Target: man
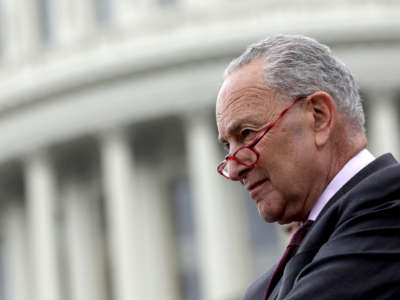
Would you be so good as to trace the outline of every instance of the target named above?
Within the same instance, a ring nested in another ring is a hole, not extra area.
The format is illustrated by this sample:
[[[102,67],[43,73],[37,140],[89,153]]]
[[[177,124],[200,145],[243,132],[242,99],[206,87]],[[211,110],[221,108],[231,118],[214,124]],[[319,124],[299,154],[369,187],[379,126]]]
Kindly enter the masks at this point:
[[[226,178],[237,181],[247,189],[255,203],[261,216],[265,221],[286,224],[295,221],[304,223],[296,233],[290,247],[279,264],[256,280],[248,289],[244,300],[281,299],[400,299],[400,166],[389,153],[375,159],[366,148],[367,143],[364,127],[364,115],[357,86],[352,75],[345,65],[332,55],[329,48],[310,38],[300,36],[276,35],[252,45],[228,66],[216,105],[216,117],[220,141],[226,146],[228,154],[217,170]]]

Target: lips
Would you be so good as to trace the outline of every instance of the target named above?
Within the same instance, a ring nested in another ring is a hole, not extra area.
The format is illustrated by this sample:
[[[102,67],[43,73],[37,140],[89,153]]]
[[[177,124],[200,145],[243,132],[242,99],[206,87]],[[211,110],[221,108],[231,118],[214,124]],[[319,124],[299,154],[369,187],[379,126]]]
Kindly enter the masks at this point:
[[[248,191],[250,192],[257,188],[257,187],[261,185],[267,181],[268,181],[268,178],[266,178],[261,180],[260,180],[254,183],[249,185],[247,188]]]

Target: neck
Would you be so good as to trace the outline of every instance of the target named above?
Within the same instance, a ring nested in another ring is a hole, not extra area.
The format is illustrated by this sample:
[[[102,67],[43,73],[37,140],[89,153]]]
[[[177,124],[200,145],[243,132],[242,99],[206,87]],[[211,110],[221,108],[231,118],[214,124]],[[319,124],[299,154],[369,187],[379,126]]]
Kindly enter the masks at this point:
[[[328,147],[323,150],[322,159],[325,162],[320,170],[319,183],[314,186],[319,188],[314,189],[312,194],[310,194],[309,200],[306,205],[307,206],[302,217],[304,222],[306,220],[312,208],[334,177],[337,175],[347,162],[365,148],[367,144],[366,138],[363,132],[353,133],[351,137],[347,136],[337,140]]]

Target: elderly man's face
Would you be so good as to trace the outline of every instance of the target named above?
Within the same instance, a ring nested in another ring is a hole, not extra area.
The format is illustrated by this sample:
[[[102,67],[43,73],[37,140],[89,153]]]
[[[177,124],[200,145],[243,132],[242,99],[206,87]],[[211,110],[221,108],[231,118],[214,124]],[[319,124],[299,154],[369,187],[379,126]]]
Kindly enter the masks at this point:
[[[303,101],[296,104],[260,141],[255,148],[260,154],[260,159],[254,167],[250,168],[231,160],[229,162],[229,176],[234,180],[240,181],[249,192],[256,204],[260,214],[266,221],[271,222],[277,221],[282,224],[295,220],[301,220],[306,218],[311,206],[308,200],[315,177],[320,175],[313,166],[318,162],[313,161],[316,150],[311,122],[312,114]],[[218,96],[216,107],[216,117],[220,139],[227,147],[227,152],[232,153],[240,147],[248,144],[259,135],[268,123],[276,119],[280,112],[291,103],[276,96],[267,89],[264,80],[262,60],[258,59],[232,73],[225,81]]]

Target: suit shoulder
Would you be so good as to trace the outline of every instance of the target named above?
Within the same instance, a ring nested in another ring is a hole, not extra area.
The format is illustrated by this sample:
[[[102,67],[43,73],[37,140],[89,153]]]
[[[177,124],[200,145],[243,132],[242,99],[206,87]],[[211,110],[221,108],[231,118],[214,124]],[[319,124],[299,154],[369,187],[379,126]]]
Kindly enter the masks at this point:
[[[265,293],[269,279],[271,276],[274,269],[275,268],[271,268],[269,271],[263,274],[256,279],[247,289],[243,298],[243,300],[263,300],[265,295]]]

